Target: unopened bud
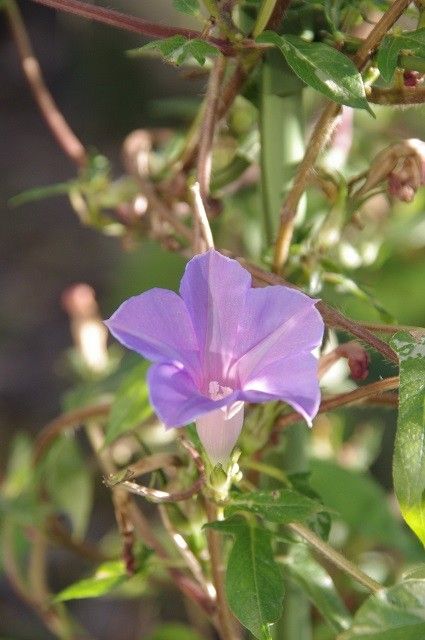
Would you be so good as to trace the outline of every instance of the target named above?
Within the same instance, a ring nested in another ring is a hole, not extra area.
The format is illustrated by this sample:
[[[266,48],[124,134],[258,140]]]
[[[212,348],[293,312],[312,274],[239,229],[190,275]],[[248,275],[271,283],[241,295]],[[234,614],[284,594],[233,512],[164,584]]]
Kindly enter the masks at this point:
[[[359,343],[352,341],[339,346],[337,350],[339,351],[342,356],[346,358],[349,366],[351,375],[354,380],[362,380],[366,379],[369,373],[369,368],[370,360],[369,355],[367,352]]]
[[[411,70],[405,70],[403,74],[403,82],[405,87],[415,87],[423,82],[424,78],[424,74],[417,71]]]

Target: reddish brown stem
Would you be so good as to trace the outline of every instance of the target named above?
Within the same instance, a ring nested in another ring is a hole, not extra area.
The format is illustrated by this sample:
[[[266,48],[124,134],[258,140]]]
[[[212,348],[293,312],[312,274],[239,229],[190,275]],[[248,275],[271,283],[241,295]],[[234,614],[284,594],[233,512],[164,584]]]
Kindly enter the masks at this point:
[[[5,5],[6,12],[12,33],[19,55],[23,71],[40,111],[52,133],[63,150],[74,163],[81,167],[87,163],[87,153],[83,145],[72,130],[58,108],[45,83],[40,66],[34,52],[18,7],[13,0],[8,0]]]
[[[214,62],[210,75],[206,94],[204,104],[203,116],[200,130],[198,150],[197,173],[201,198],[204,199],[209,195],[209,189],[211,172],[212,150],[217,120],[218,109],[220,100],[220,92],[226,66],[226,62],[224,56],[218,56]]]
[[[36,466],[54,441],[64,430],[77,427],[83,424],[88,420],[101,417],[108,415],[112,403],[106,402],[95,405],[92,405],[62,414],[47,424],[39,433],[35,442],[33,461]]]
[[[178,27],[174,27],[153,23],[136,16],[130,16],[117,11],[96,5],[92,5],[78,0],[32,0],[32,1],[54,9],[108,25],[131,32],[142,35],[155,38],[167,38],[176,35],[181,35],[190,39],[202,39],[214,45],[221,50],[224,55],[233,55],[235,51],[234,47],[225,40],[212,37],[204,37],[202,33],[195,30]]]
[[[395,376],[372,383],[358,388],[352,391],[329,397],[322,400],[318,413],[323,413],[345,406],[357,403],[376,396],[390,390],[397,389],[399,385],[399,377]],[[292,412],[279,418],[276,423],[274,428],[274,432],[279,431],[288,426],[302,420],[299,414],[295,412]]]

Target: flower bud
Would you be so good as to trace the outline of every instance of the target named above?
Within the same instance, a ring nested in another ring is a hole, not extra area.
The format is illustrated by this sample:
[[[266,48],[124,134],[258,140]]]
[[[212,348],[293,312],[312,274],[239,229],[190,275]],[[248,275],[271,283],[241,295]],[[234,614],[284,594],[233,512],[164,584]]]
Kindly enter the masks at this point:
[[[388,147],[381,151],[373,160],[364,185],[355,193],[356,197],[363,195],[373,189],[384,180],[388,179],[388,192],[394,197],[405,202],[412,201],[419,187],[425,185],[425,142],[418,139],[408,139]]]
[[[403,74],[403,82],[405,87],[416,87],[417,85],[422,83],[425,75],[417,71],[411,70],[405,70]]]

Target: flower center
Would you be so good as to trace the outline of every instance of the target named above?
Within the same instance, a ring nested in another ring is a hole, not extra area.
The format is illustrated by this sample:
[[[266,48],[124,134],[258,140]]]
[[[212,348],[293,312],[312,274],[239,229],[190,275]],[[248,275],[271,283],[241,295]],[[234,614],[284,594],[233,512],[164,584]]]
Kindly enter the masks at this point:
[[[220,400],[231,394],[234,390],[229,387],[223,386],[216,381],[209,381],[208,391],[209,395],[212,400]]]

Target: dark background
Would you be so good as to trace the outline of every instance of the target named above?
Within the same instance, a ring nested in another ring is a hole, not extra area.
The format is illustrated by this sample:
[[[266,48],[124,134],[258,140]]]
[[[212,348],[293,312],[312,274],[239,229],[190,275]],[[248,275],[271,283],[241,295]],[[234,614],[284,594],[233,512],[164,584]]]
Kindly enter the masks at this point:
[[[57,145],[38,111],[21,70],[16,50],[4,16],[0,13],[0,428],[1,440],[0,461],[2,470],[6,462],[8,445],[18,431],[37,433],[45,423],[60,412],[61,395],[70,383],[61,368],[61,355],[71,344],[68,320],[61,308],[60,299],[62,291],[73,282],[89,282],[95,289],[105,317],[123,296],[122,289],[140,289],[144,277],[143,257],[124,255],[117,239],[109,238],[81,225],[65,197],[50,198],[12,208],[7,203],[11,197],[30,188],[61,182],[75,177],[75,168]],[[77,18],[57,14],[52,10],[23,1],[20,6],[47,84],[63,114],[84,144],[106,155],[110,159],[116,178],[123,172],[120,160],[121,143],[126,134],[138,127],[177,124],[178,119],[162,114],[162,100],[169,96],[200,97],[204,82],[187,80],[179,73],[156,60],[130,60],[124,52],[147,42],[141,38]],[[100,640],[130,640],[147,636],[158,617],[179,618],[182,605],[174,591],[173,598],[165,597],[160,605],[148,598],[140,606],[136,600],[114,602],[114,606],[104,602],[83,601],[70,606],[82,623]],[[11,591],[3,577],[0,583],[0,638],[17,640],[48,639],[51,635]],[[183,19],[170,8],[171,2],[114,3],[114,8],[176,25]],[[81,569],[73,556],[57,551],[52,558],[52,587],[58,589],[81,577]],[[102,487],[97,488],[99,509],[93,527],[104,532],[113,521],[107,491]]]

